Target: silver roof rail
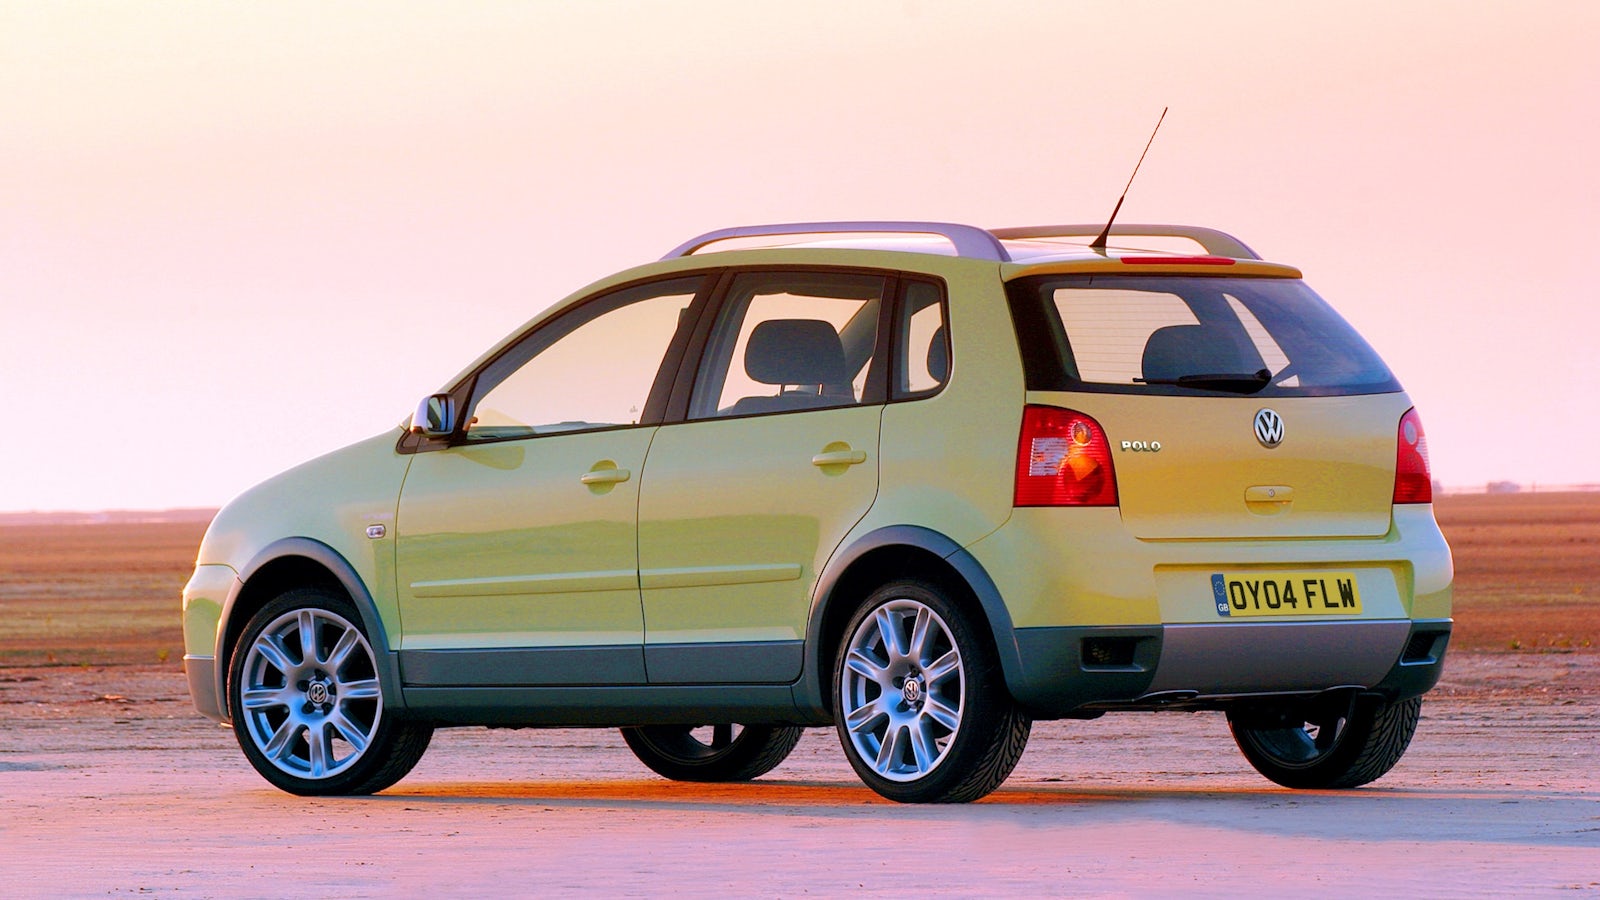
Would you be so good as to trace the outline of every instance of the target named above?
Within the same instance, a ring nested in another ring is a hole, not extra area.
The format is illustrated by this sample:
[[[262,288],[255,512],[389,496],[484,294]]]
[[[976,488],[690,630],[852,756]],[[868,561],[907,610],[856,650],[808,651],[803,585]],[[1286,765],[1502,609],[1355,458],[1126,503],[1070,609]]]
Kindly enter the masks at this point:
[[[1209,254],[1240,259],[1260,260],[1260,256],[1236,237],[1214,229],[1196,226],[1147,224],[1122,224],[1111,226],[1110,235],[1188,238],[1200,244]],[[1000,239],[1022,239],[1052,237],[1080,237],[1093,238],[1098,236],[1104,226],[1100,224],[1082,224],[1078,225],[1032,226],[992,229],[991,234]]]
[[[710,244],[722,241],[743,238],[804,234],[859,233],[930,234],[944,237],[952,244],[958,256],[1002,262],[1010,261],[1011,257],[994,234],[978,227],[952,223],[908,221],[846,221],[778,224],[727,228],[702,234],[679,246],[662,259],[670,259],[687,256]]]

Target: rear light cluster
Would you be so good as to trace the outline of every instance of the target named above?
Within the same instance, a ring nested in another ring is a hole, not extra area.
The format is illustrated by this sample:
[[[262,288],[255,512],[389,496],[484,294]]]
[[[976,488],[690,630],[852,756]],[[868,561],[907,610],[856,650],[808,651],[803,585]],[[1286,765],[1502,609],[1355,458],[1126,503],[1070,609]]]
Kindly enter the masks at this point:
[[[1393,503],[1432,503],[1432,480],[1426,440],[1419,414],[1413,407],[1400,418],[1397,437],[1397,455],[1393,496]]]
[[[1115,506],[1119,502],[1109,443],[1101,426],[1092,417],[1070,410],[1052,407],[1030,405],[1025,407],[1018,448],[1014,500],[1015,506]]]

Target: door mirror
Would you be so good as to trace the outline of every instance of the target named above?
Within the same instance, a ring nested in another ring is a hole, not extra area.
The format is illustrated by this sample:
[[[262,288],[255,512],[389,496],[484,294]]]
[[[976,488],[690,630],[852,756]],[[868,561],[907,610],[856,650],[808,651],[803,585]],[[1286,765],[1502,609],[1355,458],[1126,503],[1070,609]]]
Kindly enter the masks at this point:
[[[452,435],[457,424],[456,404],[454,399],[449,393],[437,393],[424,398],[419,404],[413,417],[411,427],[412,432],[421,434],[429,438],[446,438]]]

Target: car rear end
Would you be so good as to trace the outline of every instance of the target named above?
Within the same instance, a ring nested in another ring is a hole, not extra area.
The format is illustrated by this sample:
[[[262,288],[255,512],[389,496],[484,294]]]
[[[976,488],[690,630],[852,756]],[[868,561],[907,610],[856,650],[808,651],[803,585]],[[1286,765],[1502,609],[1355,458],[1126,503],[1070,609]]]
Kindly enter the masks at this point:
[[[1090,716],[1115,708],[1256,708],[1326,696],[1367,695],[1390,703],[1421,695],[1436,682],[1450,631],[1451,555],[1433,517],[1425,435],[1413,404],[1375,352],[1288,267],[1223,257],[1115,256],[1009,266],[1008,293],[1028,386],[1017,442],[1013,516],[998,531],[968,548],[997,582],[1012,617],[1022,667],[1009,680],[1015,697],[1037,717]]]

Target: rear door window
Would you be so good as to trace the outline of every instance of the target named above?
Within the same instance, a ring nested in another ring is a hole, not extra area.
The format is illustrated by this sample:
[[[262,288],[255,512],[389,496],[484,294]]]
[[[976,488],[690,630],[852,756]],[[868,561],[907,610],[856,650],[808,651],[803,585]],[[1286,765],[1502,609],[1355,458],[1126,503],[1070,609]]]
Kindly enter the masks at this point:
[[[880,276],[821,272],[748,272],[734,276],[694,382],[688,418],[699,419],[799,411],[882,402],[882,388],[869,389],[878,349],[879,317],[890,280]]]
[[[1069,276],[1023,280],[1011,285],[1011,303],[1031,389],[1161,393],[1250,394],[1269,396],[1376,393],[1399,390],[1395,379],[1371,347],[1318,296],[1299,280],[1185,277]]]

